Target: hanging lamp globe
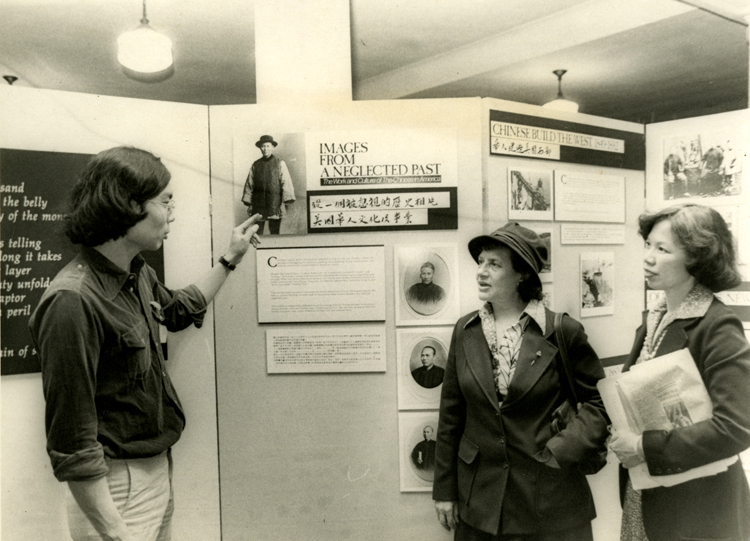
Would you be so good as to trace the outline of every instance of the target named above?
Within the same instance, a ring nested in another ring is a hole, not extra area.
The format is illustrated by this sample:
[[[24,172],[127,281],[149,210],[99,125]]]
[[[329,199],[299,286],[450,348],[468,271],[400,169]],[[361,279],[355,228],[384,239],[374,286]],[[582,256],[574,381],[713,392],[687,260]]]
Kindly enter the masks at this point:
[[[553,100],[544,104],[543,107],[550,109],[577,113],[579,109],[579,104],[565,98],[562,92],[561,85],[562,76],[568,71],[563,69],[559,69],[552,72],[558,77],[558,92],[557,97]]]
[[[135,72],[147,74],[162,72],[170,68],[173,63],[172,42],[170,38],[154,30],[149,24],[146,14],[146,4],[143,0],[143,17],[139,26],[133,30],[125,32],[117,38],[118,52],[117,58],[120,64],[124,67]]]

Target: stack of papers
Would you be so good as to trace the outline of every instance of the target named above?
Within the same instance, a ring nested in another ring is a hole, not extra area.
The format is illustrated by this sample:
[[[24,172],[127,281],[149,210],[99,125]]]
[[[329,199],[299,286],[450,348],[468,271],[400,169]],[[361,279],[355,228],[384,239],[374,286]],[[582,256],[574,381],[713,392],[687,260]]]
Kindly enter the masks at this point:
[[[602,379],[597,385],[614,429],[642,434],[646,430],[672,430],[712,418],[712,403],[695,363],[688,349],[683,349],[631,367],[630,371]],[[734,456],[677,474],[651,476],[645,463],[629,469],[630,477],[634,488],[638,490],[660,486],[671,486],[691,480],[717,474],[725,470],[739,458]]]

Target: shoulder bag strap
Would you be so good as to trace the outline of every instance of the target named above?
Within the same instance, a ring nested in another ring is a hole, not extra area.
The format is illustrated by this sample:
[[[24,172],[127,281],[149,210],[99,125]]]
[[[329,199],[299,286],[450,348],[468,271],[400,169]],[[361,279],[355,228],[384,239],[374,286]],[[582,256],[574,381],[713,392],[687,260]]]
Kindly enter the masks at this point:
[[[563,317],[568,314],[561,312],[556,312],[554,319],[554,328],[557,339],[557,343],[562,363],[564,373],[564,377],[567,383],[574,406],[577,410],[578,401],[567,353],[567,346],[563,331],[563,327],[562,323]]]

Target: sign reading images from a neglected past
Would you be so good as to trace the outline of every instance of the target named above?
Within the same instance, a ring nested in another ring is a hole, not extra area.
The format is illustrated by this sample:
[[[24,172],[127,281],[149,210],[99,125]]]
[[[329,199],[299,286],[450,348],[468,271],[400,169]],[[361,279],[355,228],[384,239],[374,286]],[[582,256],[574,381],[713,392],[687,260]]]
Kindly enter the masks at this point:
[[[494,110],[490,110],[490,154],[497,155],[531,158],[582,164],[638,170],[645,170],[645,138],[643,134],[553,119],[537,117]]]
[[[424,230],[457,229],[457,147],[455,131],[448,129],[418,130],[309,133],[306,137],[308,223],[308,233],[404,230]]]
[[[51,280],[76,255],[76,249],[62,232],[63,221],[67,210],[68,195],[78,175],[92,156],[85,154],[63,153],[8,149],[0,149],[0,251],[2,262],[0,270],[0,339],[2,343],[0,364],[2,375],[33,373],[42,369],[28,329],[28,321]],[[162,281],[164,276],[163,253],[161,249],[157,253],[143,253]]]

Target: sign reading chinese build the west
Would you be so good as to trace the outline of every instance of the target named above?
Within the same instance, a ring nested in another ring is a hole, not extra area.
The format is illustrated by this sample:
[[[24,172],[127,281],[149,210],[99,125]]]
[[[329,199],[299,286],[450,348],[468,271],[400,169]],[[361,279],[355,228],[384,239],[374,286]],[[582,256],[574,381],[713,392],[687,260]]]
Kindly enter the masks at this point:
[[[410,230],[423,229],[457,229],[457,152],[455,131],[446,129],[418,130],[310,133],[306,134],[308,233],[354,231]]]
[[[645,170],[645,141],[644,134],[559,120],[490,110],[490,154],[550,160],[572,163],[640,170]]]

